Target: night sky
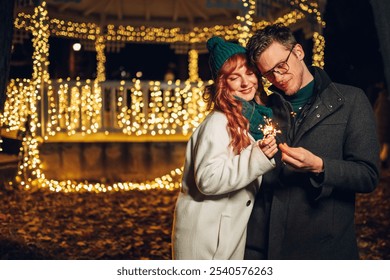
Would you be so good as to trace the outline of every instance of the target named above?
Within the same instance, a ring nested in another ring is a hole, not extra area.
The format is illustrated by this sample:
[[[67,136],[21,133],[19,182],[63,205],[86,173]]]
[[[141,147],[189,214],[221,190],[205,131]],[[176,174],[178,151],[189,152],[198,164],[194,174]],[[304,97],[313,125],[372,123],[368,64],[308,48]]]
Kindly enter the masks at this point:
[[[382,61],[372,10],[369,0],[328,0],[323,17],[326,23],[326,27],[323,32],[325,39],[325,69],[334,81],[358,86],[365,90],[374,83],[384,79]],[[137,71],[142,71],[144,80],[162,80],[165,72],[172,63],[175,67],[176,78],[183,79],[188,78],[187,67],[188,59],[187,55],[175,55],[174,51],[167,45],[135,44],[128,44],[118,53],[107,53],[107,62],[106,67],[107,79],[120,79],[120,71],[124,69],[128,74],[127,78],[134,78]],[[62,78],[70,76],[70,72],[68,60],[72,41],[53,37],[50,41],[50,74],[52,78]],[[24,61],[25,65],[11,66],[11,78],[31,76],[31,67],[26,62],[31,61],[32,45],[26,40],[23,47],[17,46],[12,59],[19,62]],[[91,51],[83,51],[75,55],[76,65],[74,71],[83,79],[92,77],[96,70],[96,53]],[[210,78],[207,60],[208,55],[200,55],[199,62],[199,74],[202,79]]]
[[[371,5],[368,0],[328,0],[324,18],[326,25],[324,32],[326,42],[325,51],[325,69],[334,81],[354,85],[360,87],[365,90],[370,85],[376,82],[384,80],[382,58],[380,52],[378,39]]]

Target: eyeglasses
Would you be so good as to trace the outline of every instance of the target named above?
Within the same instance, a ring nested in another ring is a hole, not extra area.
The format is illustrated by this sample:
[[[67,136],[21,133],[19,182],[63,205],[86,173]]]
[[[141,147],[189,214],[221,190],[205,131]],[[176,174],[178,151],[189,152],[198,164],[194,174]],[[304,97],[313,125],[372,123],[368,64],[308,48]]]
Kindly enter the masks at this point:
[[[288,72],[289,68],[288,61],[291,54],[295,46],[295,44],[294,44],[291,49],[285,61],[281,62],[265,73],[261,75],[269,80],[272,80],[274,77],[274,73],[278,73],[279,75],[283,75]]]

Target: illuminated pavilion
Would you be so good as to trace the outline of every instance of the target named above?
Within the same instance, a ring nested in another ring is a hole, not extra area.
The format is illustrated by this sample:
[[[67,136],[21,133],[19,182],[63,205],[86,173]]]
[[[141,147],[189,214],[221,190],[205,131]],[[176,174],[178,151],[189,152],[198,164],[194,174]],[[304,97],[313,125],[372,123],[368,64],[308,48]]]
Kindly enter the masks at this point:
[[[312,38],[312,64],[323,68],[325,42],[321,32],[325,24],[320,13],[325,7],[325,0],[208,0],[187,1],[181,0],[159,1],[133,1],[131,6],[120,0],[95,1],[91,0],[43,1],[37,6],[31,6],[29,1],[20,0],[14,23],[15,34],[31,33],[33,48],[33,71],[31,79],[13,79],[9,82],[4,112],[0,116],[0,120],[3,133],[11,137],[19,137],[22,141],[17,177],[8,184],[17,184],[27,188],[47,188],[53,191],[73,192],[78,191],[105,192],[137,189],[142,190],[158,188],[175,189],[179,187],[182,167],[178,166],[166,174],[149,181],[136,183],[128,181],[112,183],[48,179],[42,170],[39,145],[52,142],[132,142],[187,141],[192,132],[207,114],[201,97],[204,86],[212,81],[200,80],[198,65],[199,54],[206,52],[204,47],[207,39],[214,35],[245,45],[252,32],[274,22],[279,22],[289,26],[294,30],[303,30],[306,39]],[[130,80],[106,81],[105,65],[107,52],[131,43],[169,44],[178,53],[186,53],[188,57],[188,80],[147,81],[136,78]],[[84,80],[79,78],[52,80],[48,70],[50,45],[49,36],[77,39],[96,50],[96,78]]]

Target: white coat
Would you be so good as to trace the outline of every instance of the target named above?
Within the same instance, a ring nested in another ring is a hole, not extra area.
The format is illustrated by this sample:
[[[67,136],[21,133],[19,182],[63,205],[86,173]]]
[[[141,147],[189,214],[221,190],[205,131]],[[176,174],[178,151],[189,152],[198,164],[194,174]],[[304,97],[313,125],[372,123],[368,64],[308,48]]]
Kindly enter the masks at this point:
[[[254,139],[250,137],[252,143],[239,154],[235,155],[230,145],[231,138],[227,128],[227,118],[223,113],[215,111],[209,114],[206,118],[194,132],[187,145],[185,162],[181,188],[176,204],[172,237],[173,259],[243,259],[246,237],[247,223],[252,210],[255,195],[259,188],[263,174],[274,167],[274,160],[269,160],[263,153]]]

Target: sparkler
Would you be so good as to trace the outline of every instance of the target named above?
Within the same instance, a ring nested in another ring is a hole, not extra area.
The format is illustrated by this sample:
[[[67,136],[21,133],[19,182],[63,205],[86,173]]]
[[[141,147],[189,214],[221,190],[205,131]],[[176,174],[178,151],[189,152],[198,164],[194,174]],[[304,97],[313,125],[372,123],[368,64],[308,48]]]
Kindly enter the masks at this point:
[[[260,124],[259,126],[259,130],[261,130],[264,136],[263,139],[264,139],[270,135],[274,136],[280,142],[281,142],[277,135],[277,134],[281,134],[281,130],[277,129],[277,128],[273,123],[271,118],[264,117],[264,124]]]

